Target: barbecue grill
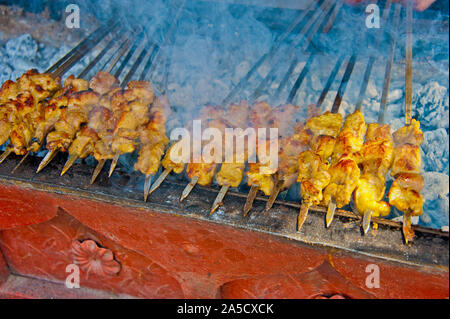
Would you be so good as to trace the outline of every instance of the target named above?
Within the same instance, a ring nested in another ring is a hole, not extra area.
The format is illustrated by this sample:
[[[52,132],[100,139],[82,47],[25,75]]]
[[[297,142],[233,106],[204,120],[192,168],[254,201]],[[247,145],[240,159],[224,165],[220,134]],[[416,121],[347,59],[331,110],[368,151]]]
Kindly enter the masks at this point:
[[[365,235],[361,229],[362,219],[351,205],[336,210],[332,227],[325,228],[326,207],[312,206],[299,231],[298,212],[301,206],[298,184],[279,194],[270,210],[265,210],[269,197],[256,195],[251,211],[245,217],[243,209],[250,189],[245,183],[222,194],[220,207],[210,214],[214,200],[220,193],[220,186],[215,182],[209,187],[196,186],[182,203],[178,200],[188,182],[187,176],[170,174],[143,202],[142,195],[147,186],[145,176],[134,171],[135,153],[122,156],[110,178],[107,169],[99,170],[95,183],[90,183],[96,163],[90,158],[75,162],[64,176],[60,176],[68,156],[60,151],[37,175],[36,170],[48,152],[43,150],[26,156],[7,155],[0,167],[0,296],[31,296],[78,297],[215,298],[279,297],[302,298],[329,297],[338,295],[348,298],[448,297],[448,211],[438,212],[447,217],[447,224],[430,227],[423,222],[412,226],[416,236],[412,243],[405,244],[402,234],[402,223],[394,212],[387,218],[373,217],[374,229]],[[198,98],[181,105],[173,68],[181,63],[175,50],[180,48],[178,33],[190,25],[194,32],[198,7],[227,8],[237,17],[252,9],[273,33],[273,41],[240,73],[222,57],[214,73],[227,72],[218,96],[210,94],[208,103],[221,106],[247,99],[250,103],[264,100],[273,105],[288,103],[301,105],[303,117],[306,113],[306,106],[313,103],[320,109],[347,114],[358,108],[370,120],[390,123],[397,114],[407,118],[418,115],[407,92],[416,88],[409,81],[414,73],[414,81],[423,79],[419,67],[433,68],[419,57],[411,70],[411,25],[415,31],[432,20],[448,33],[448,20],[442,21],[446,11],[437,4],[428,11],[412,14],[412,7],[387,0],[379,2],[381,28],[364,29],[365,5],[350,6],[342,1],[314,0],[294,4],[288,1],[260,7],[241,1],[232,3],[183,1],[171,4],[164,19],[151,18],[141,24],[114,16],[109,20],[99,13],[100,26],[44,72],[63,78],[77,69],[76,77],[89,79],[102,69],[118,78],[123,89],[130,80],[149,80],[158,95],[167,94],[176,118],[168,122],[169,129],[195,118]],[[82,271],[81,285],[86,288],[75,292],[65,289],[66,267],[76,260],[86,260],[103,248],[113,257],[100,263],[102,271],[93,275]],[[381,289],[372,289],[365,284],[367,265],[378,264],[382,278]],[[406,83],[406,103],[389,104],[392,81]],[[373,88],[381,92],[378,111],[367,107],[367,98]],[[310,101],[306,101],[307,81],[320,88]],[[346,38],[342,36],[353,23],[361,26]],[[343,102],[346,96],[352,96],[351,105]],[[45,289],[36,292],[37,285],[43,285]],[[161,174],[161,169],[151,182]]]

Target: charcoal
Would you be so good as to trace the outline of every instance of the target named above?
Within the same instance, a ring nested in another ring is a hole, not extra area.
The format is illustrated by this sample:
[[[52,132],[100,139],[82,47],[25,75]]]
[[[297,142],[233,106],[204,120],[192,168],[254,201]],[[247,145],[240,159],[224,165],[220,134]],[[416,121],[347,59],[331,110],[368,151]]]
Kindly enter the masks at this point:
[[[32,38],[30,34],[23,34],[16,38],[11,39],[5,44],[6,52],[11,59],[22,58],[26,58],[30,60],[35,60],[37,56],[38,49],[38,45],[36,41]]]
[[[420,88],[417,93],[413,101],[415,113],[423,125],[433,128],[449,128],[449,100],[448,89],[437,82],[433,81]]]
[[[423,159],[424,163],[424,167],[426,171],[434,171],[449,174],[449,137],[446,130],[443,128],[441,128],[436,130],[424,132],[424,141],[421,147],[424,153]]]

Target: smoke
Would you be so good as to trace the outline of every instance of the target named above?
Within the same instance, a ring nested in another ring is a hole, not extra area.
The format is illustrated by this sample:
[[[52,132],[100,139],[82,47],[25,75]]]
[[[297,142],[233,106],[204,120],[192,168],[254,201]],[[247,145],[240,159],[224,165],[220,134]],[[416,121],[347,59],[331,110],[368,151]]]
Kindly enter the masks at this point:
[[[102,21],[116,20],[134,30],[144,27],[146,37],[161,46],[155,62],[155,70],[147,76],[157,88],[165,89],[174,112],[171,126],[182,126],[198,117],[198,110],[206,104],[221,104],[224,99],[247,73],[259,58],[268,52],[276,40],[300,14],[295,10],[267,8],[263,6],[247,6],[216,2],[187,0],[177,22],[174,19],[183,1],[109,0],[77,0],[81,14],[88,12]],[[370,56],[376,57],[362,107],[367,123],[376,121],[380,106],[386,63],[389,58],[390,39],[396,39],[396,46],[386,117],[393,130],[403,125],[405,30],[405,9],[401,13],[399,26],[395,27],[393,21],[395,4],[393,4],[386,23],[381,23],[381,29],[367,29],[365,23],[366,15],[364,6],[353,7],[344,5],[337,16],[332,28],[328,33],[321,33],[326,21],[322,22],[310,45],[305,48],[307,37],[301,37],[298,33],[302,26],[297,27],[281,46],[272,61],[261,65],[234,98],[235,102],[244,99],[266,100],[273,105],[285,103],[311,52],[315,52],[315,57],[309,67],[309,71],[296,92],[293,103],[301,106],[301,111],[297,116],[300,121],[305,118],[307,105],[317,102],[333,67],[340,56],[344,55],[345,59],[322,105],[322,111],[330,110],[336,96],[348,59],[353,52],[357,53],[357,61],[341,103],[340,112],[345,116],[354,110],[366,66]],[[448,144],[448,63],[449,59],[448,28],[448,9],[443,11],[431,10],[414,14],[415,23],[413,27],[414,87],[416,115],[423,121],[426,139],[422,148],[428,154],[425,169],[428,173],[438,172],[448,178],[448,149],[440,150],[439,145]],[[3,43],[0,49],[1,61],[0,73],[2,79],[18,77],[16,72],[37,63],[41,71],[43,64],[53,62],[65,52],[51,53],[41,55],[26,35],[9,43]],[[63,19],[65,6],[75,1],[58,0],[54,1],[13,1],[17,5],[22,5],[32,11],[38,12],[48,5],[54,18]],[[431,208],[436,206],[431,202],[426,208],[424,220],[439,221],[434,227],[442,227],[442,218],[437,218]],[[135,155],[121,158],[124,171],[132,170]],[[282,91],[278,93],[278,87],[290,68],[294,56],[297,60]],[[258,96],[252,96],[256,89],[268,74],[271,81],[265,81]],[[292,199],[298,200],[298,190],[293,188],[289,193]],[[302,38],[292,51],[291,46],[298,37]],[[379,1],[381,15],[385,1]],[[173,34],[167,34],[172,26],[175,30]],[[69,71],[76,74],[80,66]],[[88,58],[79,65],[87,65]],[[379,48],[375,43],[381,38]],[[22,60],[28,63],[18,64]]]

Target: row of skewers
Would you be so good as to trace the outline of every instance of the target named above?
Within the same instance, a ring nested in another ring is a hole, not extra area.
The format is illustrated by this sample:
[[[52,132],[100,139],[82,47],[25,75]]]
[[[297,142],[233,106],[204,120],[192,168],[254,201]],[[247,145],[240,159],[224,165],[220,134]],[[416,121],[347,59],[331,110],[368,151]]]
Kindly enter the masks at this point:
[[[310,107],[306,123],[294,121],[300,107],[288,104],[273,108],[265,102],[258,102],[251,106],[245,102],[231,105],[227,108],[207,106],[202,108],[199,119],[208,127],[219,129],[224,137],[226,128],[255,129],[278,128],[278,135],[257,143],[256,151],[244,146],[234,148],[234,144],[224,138],[208,145],[213,153],[220,149],[231,150],[233,161],[193,161],[197,151],[193,149],[188,158],[180,158],[181,139],[169,146],[165,125],[171,111],[166,96],[156,97],[150,83],[145,81],[130,81],[125,88],[121,88],[117,79],[108,73],[100,71],[89,81],[69,76],[61,87],[57,78],[31,70],[21,76],[16,82],[6,81],[0,89],[0,145],[9,141],[6,150],[0,157],[0,164],[9,154],[24,155],[21,164],[28,154],[39,151],[44,145],[48,151],[36,172],[40,171],[61,151],[69,154],[61,176],[78,160],[92,155],[98,162],[91,180],[92,184],[107,161],[112,160],[109,177],[113,172],[121,155],[139,150],[139,156],[134,168],[146,176],[144,191],[145,199],[158,188],[170,173],[180,174],[185,170],[190,181],[181,195],[180,201],[184,200],[197,184],[205,186],[211,185],[215,179],[221,189],[211,209],[211,214],[221,205],[229,188],[238,187],[246,177],[250,189],[244,209],[244,216],[251,210],[254,199],[259,191],[270,197],[265,208],[269,210],[280,192],[300,182],[302,202],[298,220],[298,230],[300,230],[312,205],[327,206],[326,227],[330,226],[336,208],[341,208],[353,201],[354,207],[363,217],[364,234],[369,230],[371,217],[388,216],[392,205],[404,213],[404,235],[406,243],[412,239],[411,217],[422,214],[423,199],[420,193],[424,181],[420,174],[420,148],[423,138],[419,123],[415,120],[391,134],[389,125],[381,123],[366,124],[363,115],[358,109],[343,119],[341,114],[328,112],[319,115],[318,108]],[[273,165],[270,158],[262,155],[274,144],[278,153],[278,165]],[[384,201],[386,176],[390,170],[395,179],[388,193],[389,203]],[[158,173],[161,165],[164,170],[151,186],[152,177]],[[257,161],[246,163],[255,151],[258,155]]]
[[[91,182],[93,183],[107,160],[112,160],[109,176],[111,176],[120,155],[133,152],[140,143],[141,147],[136,169],[147,175],[156,173],[160,159],[155,160],[154,155],[163,152],[168,142],[164,124],[170,109],[166,96],[156,97],[149,82],[143,81],[130,81],[125,89],[121,88],[117,79],[108,73],[100,71],[89,81],[69,76],[61,88],[58,78],[54,79],[50,74],[40,74],[32,69],[21,76],[16,82],[8,81],[3,84],[0,90],[0,142],[3,144],[9,141],[5,151],[0,158],[0,164],[12,153],[24,156],[21,162],[31,153],[39,151],[45,145],[48,151],[37,170],[39,173],[60,151],[70,154],[61,174],[66,173],[76,160],[94,156],[98,163]]]

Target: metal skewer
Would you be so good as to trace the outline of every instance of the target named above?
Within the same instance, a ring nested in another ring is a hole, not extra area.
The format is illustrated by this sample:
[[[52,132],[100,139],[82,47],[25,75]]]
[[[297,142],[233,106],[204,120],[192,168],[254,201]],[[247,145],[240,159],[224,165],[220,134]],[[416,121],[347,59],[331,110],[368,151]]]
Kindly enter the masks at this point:
[[[396,44],[396,36],[391,40],[390,53],[390,57],[386,65],[384,78],[383,89],[382,95],[380,103],[380,108],[378,118],[378,124],[383,124],[385,121],[385,115],[388,99],[390,83],[392,72],[392,66],[394,61]],[[365,212],[364,215],[362,227],[365,235],[370,228],[371,220],[373,212]],[[398,30],[399,21],[400,19],[401,7],[400,3],[395,5],[394,22],[394,30]]]
[[[266,204],[265,210],[267,211],[271,209],[274,203],[280,192],[283,185],[284,181],[279,179],[279,174],[277,174],[276,179],[275,186],[273,191]]]
[[[148,195],[152,194],[163,182],[168,175],[169,175],[172,170],[173,169],[164,169],[162,173],[159,176],[156,181],[152,184],[150,189],[149,190]]]
[[[362,226],[364,234],[368,234],[367,233],[370,228],[370,224],[373,213],[372,211],[366,211],[364,214],[362,224]]]
[[[59,152],[61,150],[58,148],[54,149],[53,149],[47,153],[43,159],[40,163],[37,170],[36,169],[36,173],[38,173],[44,169],[53,159]]]
[[[210,215],[212,215],[217,208],[219,208],[222,203],[225,196],[230,187],[229,185],[225,185],[223,186],[222,186],[212,206],[212,208],[210,211]]]
[[[405,124],[410,125],[412,117],[412,79],[413,75],[412,64],[412,24],[413,22],[412,1],[408,0],[406,6],[406,57],[405,90]]]
[[[51,151],[47,153],[47,154],[41,162],[36,172],[37,173],[38,173],[50,163],[58,152],[60,151],[59,147],[58,149],[54,149]],[[129,47],[125,44],[120,51],[119,54],[111,65],[106,72],[110,72],[113,68],[121,56],[120,53],[122,53],[124,48],[125,49]],[[75,161],[68,163],[66,163],[65,166],[66,168],[64,173],[72,166]]]
[[[101,31],[104,31],[100,33],[95,36],[77,50],[74,53],[70,58],[65,61],[62,65],[52,72],[54,78],[61,76],[80,60],[101,40],[105,38],[111,31],[115,31],[118,27],[117,21],[112,27],[107,27]]]
[[[99,160],[95,168],[92,176],[90,182],[90,184],[93,184],[97,178],[103,168],[103,167],[106,162],[106,160],[104,159],[100,160]]]
[[[337,113],[341,104],[342,98],[345,92],[347,84],[351,76],[357,57],[356,53],[353,53],[348,62],[338,90],[332,107],[331,113]],[[341,65],[343,56],[341,56],[338,60],[330,75],[330,76],[319,99],[318,104],[319,106],[323,102],[330,87]],[[303,224],[307,217],[311,203],[305,203],[301,205],[299,213],[297,228],[297,231],[300,231]],[[335,211],[335,207],[327,208],[326,223],[328,228],[334,217]],[[334,201],[332,197],[330,204]]]
[[[194,176],[190,181],[183,191],[181,196],[180,198],[180,202],[184,201],[184,199],[186,199],[197,183],[199,179],[199,177],[198,176]]]
[[[333,2],[323,1],[320,7],[303,27],[299,34],[305,34],[309,30],[309,34],[307,37],[307,41],[303,43],[303,49],[307,47],[311,42],[314,36],[333,7]],[[299,88],[305,79],[313,60],[315,56],[314,54],[310,54],[304,66],[288,96],[287,103],[292,103]],[[256,186],[251,186],[251,188],[244,206],[244,217],[252,207],[255,198],[258,190]],[[281,189],[283,182],[277,180],[276,185],[266,205],[266,210],[269,210],[273,205]],[[276,69],[275,63],[271,70],[263,80],[253,95],[255,99],[262,90],[262,86],[268,82],[267,79],[270,79],[270,82],[274,80],[275,75],[270,76]],[[290,52],[291,58],[293,57],[294,49],[303,39],[303,37],[298,37],[290,47]],[[278,87],[276,95],[278,96],[290,75],[286,75]],[[289,66],[288,73],[292,72],[296,64],[296,59],[294,56],[294,62]],[[330,17],[329,21],[334,21],[334,18]],[[316,22],[314,26],[312,24]]]
[[[274,44],[270,49],[268,53],[264,54],[254,65],[249,71],[230,92],[227,97],[223,100],[222,104],[228,104],[242,88],[242,87],[248,83],[250,78],[259,68],[262,64],[273,57],[278,50],[281,45],[286,39],[291,32],[305,19],[309,11],[317,4],[313,0],[310,4],[299,16],[285,31],[283,34],[278,37]],[[315,7],[315,13],[319,8],[320,7]]]
[[[245,205],[244,206],[244,217],[246,216],[251,209],[253,205],[254,200],[256,197],[257,193],[259,189],[259,186],[253,185],[252,185],[248,194]]]
[[[366,67],[364,75],[356,105],[356,110],[361,110],[361,109],[365,94],[368,84],[370,76],[376,57],[375,55],[371,55],[367,64]],[[392,0],[387,0],[385,6],[383,10],[382,21],[383,27],[386,23],[387,19],[391,6]],[[380,36],[376,38],[375,48],[378,49],[382,38],[382,36]]]
[[[69,155],[69,157],[64,166],[60,175],[61,176],[63,176],[73,165],[78,158],[78,155],[76,154],[71,154],[73,155]]]
[[[120,152],[117,152],[114,156],[113,160],[112,161],[108,175],[108,177],[112,177],[111,176],[113,173],[117,165],[120,155],[121,155]]]
[[[11,172],[11,174],[14,174],[15,172],[21,165],[29,155],[30,155],[31,151],[28,151],[23,157],[20,161],[13,169]]]
[[[335,198],[331,198],[330,202],[327,209],[326,218],[326,227],[328,228],[331,224],[334,218],[334,216],[336,208],[336,203],[334,199]]]
[[[402,232],[404,236],[405,243],[407,244],[413,240],[415,236],[414,230],[413,230],[411,225],[412,223],[411,218],[411,214],[407,212],[403,214],[403,221],[402,228]]]
[[[11,154],[13,150],[11,149],[13,148],[6,148],[6,149],[2,154],[1,156],[0,154],[0,164]]]
[[[76,46],[65,55],[49,68],[43,73],[53,73],[63,64],[78,51],[79,51],[83,48],[89,47],[91,45],[95,42],[101,40],[105,36],[104,32],[106,31],[111,32],[111,25],[115,26],[116,24],[112,18],[111,20],[106,23],[95,30],[84,39]]]
[[[408,0],[406,7],[406,62],[405,81],[406,79],[405,88],[405,124],[410,126],[412,118],[412,79],[413,75],[412,58],[412,39],[413,17],[413,5],[411,0]],[[404,237],[405,243],[407,244],[412,241],[415,236],[414,231],[411,226],[411,214],[408,212],[403,212],[403,223],[402,230]]]
[[[147,175],[145,176],[144,191],[144,201],[146,202],[148,197],[150,188],[153,175]]]
[[[149,195],[155,191],[162,183],[164,180],[170,173],[173,169],[165,169],[158,178],[152,186],[151,179],[146,180],[147,183],[144,187],[144,199],[146,203]],[[163,45],[172,41],[173,36],[176,29],[176,26],[187,0],[184,0],[177,11],[173,21],[170,26],[163,40]],[[152,68],[150,74],[152,74],[155,68],[155,64],[153,64],[156,55],[160,53],[159,48],[160,48],[157,44],[153,44],[152,48],[146,63],[140,77],[141,79],[145,78],[149,69]],[[165,94],[167,88],[169,75],[169,71],[171,51],[169,51],[165,58],[164,64],[164,68],[163,79],[161,82],[161,94]]]
[[[337,113],[341,104],[343,95],[344,95],[345,91],[353,70],[357,58],[357,54],[353,53],[348,62],[336,96],[330,113]],[[332,197],[329,204],[327,208],[326,221],[326,227],[329,227],[333,221],[336,209],[336,204],[334,198]]]
[[[300,232],[303,225],[307,218],[308,213],[311,205],[310,203],[302,203],[299,211],[297,223],[297,232]]]

